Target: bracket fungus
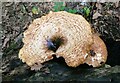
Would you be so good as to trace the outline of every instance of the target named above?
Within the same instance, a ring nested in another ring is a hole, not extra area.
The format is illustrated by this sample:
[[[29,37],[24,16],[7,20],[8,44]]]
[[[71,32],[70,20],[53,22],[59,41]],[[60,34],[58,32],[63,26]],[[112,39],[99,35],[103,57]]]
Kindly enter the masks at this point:
[[[28,65],[32,68],[35,69],[40,68],[38,67],[42,65],[41,64],[52,59],[53,59],[53,55],[56,55],[57,58],[62,57],[64,58],[68,66],[75,67],[80,66],[78,65],[83,64],[85,63],[94,67],[98,67],[105,63],[107,58],[107,52],[106,47],[104,43],[100,38],[100,37],[92,33],[91,27],[89,23],[85,20],[85,18],[80,15],[79,15],[68,13],[64,11],[59,11],[61,12],[51,12],[47,15],[40,18],[35,19],[32,24],[30,24],[28,28],[24,33],[23,43],[24,43],[23,47],[20,49],[19,54],[19,58]]]

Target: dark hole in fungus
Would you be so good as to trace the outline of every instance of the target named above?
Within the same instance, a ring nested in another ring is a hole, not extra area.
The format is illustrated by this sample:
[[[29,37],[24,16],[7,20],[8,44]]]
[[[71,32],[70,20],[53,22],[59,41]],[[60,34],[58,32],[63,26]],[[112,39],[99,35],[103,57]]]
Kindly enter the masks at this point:
[[[38,63],[35,63],[35,65],[38,65]]]
[[[103,64],[105,62],[100,62],[100,64]]]
[[[59,47],[65,43],[65,38],[64,37],[56,36],[55,37],[51,37],[53,38],[47,40],[47,46],[48,50],[52,50],[53,52],[57,52],[56,51]]]
[[[97,54],[93,51],[95,50],[90,50],[90,54],[91,56],[95,56]]]

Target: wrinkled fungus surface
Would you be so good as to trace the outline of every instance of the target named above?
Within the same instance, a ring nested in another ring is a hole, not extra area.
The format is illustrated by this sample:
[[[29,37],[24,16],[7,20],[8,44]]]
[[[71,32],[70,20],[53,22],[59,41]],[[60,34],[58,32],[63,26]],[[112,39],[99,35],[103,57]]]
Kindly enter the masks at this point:
[[[27,30],[24,32],[24,36],[23,40],[24,46],[20,49],[19,56],[20,59],[32,68],[35,69],[39,69],[39,65],[41,68],[41,64],[52,59],[53,59],[53,55],[56,55],[57,58],[62,57],[64,58],[68,66],[75,67],[80,66],[78,65],[83,64],[85,63],[94,67],[98,67],[105,63],[107,58],[107,52],[106,47],[104,43],[100,38],[100,37],[92,33],[90,24],[80,15],[79,15],[68,13],[64,11],[59,11],[61,12],[51,12],[47,15],[40,18],[35,19],[29,26]]]

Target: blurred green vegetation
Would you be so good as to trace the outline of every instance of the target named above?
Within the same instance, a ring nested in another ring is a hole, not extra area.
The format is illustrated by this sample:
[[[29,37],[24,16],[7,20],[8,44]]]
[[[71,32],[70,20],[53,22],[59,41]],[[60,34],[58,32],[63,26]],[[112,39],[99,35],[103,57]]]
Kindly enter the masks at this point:
[[[33,6],[32,9],[32,13],[35,14],[39,14],[40,11],[38,7],[37,6]]]
[[[89,6],[84,5],[82,6],[84,7],[79,10],[72,8],[66,7],[64,4],[64,2],[54,2],[54,7],[53,8],[54,12],[62,11],[66,11],[70,13],[76,14],[77,13],[81,14],[86,18],[90,16],[91,8],[91,6],[87,7]]]
[[[63,5],[65,4],[62,2],[54,2],[54,7],[53,8],[54,12],[62,11],[66,11],[70,13],[76,13],[78,11],[75,9],[71,9]]]

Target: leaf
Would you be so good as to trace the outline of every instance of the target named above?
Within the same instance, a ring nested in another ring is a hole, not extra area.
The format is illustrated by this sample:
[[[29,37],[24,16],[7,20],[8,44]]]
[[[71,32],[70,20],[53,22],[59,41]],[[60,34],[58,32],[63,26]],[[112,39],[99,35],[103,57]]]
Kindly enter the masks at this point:
[[[98,8],[101,12],[102,9],[102,7],[101,3],[96,3],[97,10]]]
[[[119,1],[115,2],[116,9],[118,6],[119,8]]]
[[[72,9],[69,9],[68,12],[71,13],[72,13]]]
[[[43,66],[42,64],[38,63],[36,64],[35,64],[31,66],[31,70],[39,71]]]
[[[4,44],[3,42],[2,48],[8,47],[6,46],[10,39],[10,37],[8,37],[4,39]]]
[[[69,9],[68,12],[71,13],[76,13],[78,11],[74,9]]]
[[[65,6],[62,6],[61,9],[62,12],[65,8]]]
[[[63,2],[54,2],[54,8],[53,6],[54,12],[60,11],[63,11],[65,8],[65,6],[63,6]]]
[[[90,9],[88,7],[84,7],[83,9],[85,16],[89,16],[90,12]]]
[[[53,8],[55,13],[56,12],[59,11],[58,6],[54,6]]]
[[[90,9],[88,7],[86,10],[86,16],[89,16],[90,12]]]
[[[78,11],[74,9],[73,9],[72,13],[76,13]]]
[[[110,11],[107,11],[107,13],[112,15],[113,11],[112,10],[108,10]]]
[[[55,6],[63,6],[63,2],[55,2],[55,4],[54,2]]]
[[[35,14],[39,14],[39,8],[35,6],[32,8],[32,13]]]
[[[95,12],[92,19],[96,19],[101,16],[103,16],[99,13],[98,12],[97,10],[96,14]]]
[[[83,1],[84,2],[79,3],[84,6],[85,5],[87,5],[87,3]]]
[[[23,4],[21,10],[24,14],[25,13],[27,12],[26,9],[26,8]]]

